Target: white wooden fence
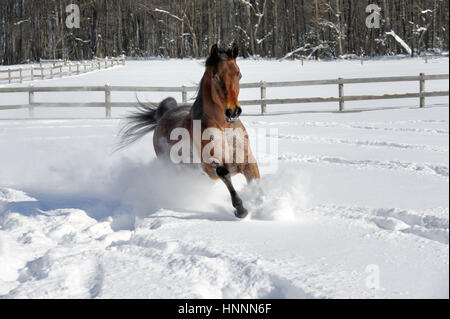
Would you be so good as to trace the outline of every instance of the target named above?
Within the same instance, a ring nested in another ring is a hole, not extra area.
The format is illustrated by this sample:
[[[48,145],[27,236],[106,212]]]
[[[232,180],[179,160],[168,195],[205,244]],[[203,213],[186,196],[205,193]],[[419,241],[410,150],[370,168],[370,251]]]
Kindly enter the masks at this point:
[[[449,80],[449,74],[426,75],[422,73],[417,76],[382,77],[372,78],[354,78],[348,79],[340,78],[332,80],[295,81],[287,82],[264,82],[241,84],[241,89],[259,89],[261,98],[256,100],[244,100],[240,101],[241,105],[261,105],[261,114],[266,114],[267,110],[267,105],[274,104],[292,104],[313,103],[336,102],[339,104],[339,111],[345,111],[345,101],[352,101],[418,98],[418,106],[421,108],[425,107],[425,97],[449,96],[449,91],[439,91],[425,92],[425,85],[426,81],[435,80]],[[5,88],[0,88],[0,98],[2,93],[28,93],[28,104],[24,105],[0,105],[0,110],[28,108],[30,117],[33,117],[35,107],[99,107],[105,109],[106,118],[111,118],[111,109],[114,107],[134,107],[138,104],[135,102],[112,102],[111,97],[111,92],[176,92],[181,93],[182,105],[192,105],[188,103],[187,92],[197,91],[197,87],[146,87],[124,86],[111,86],[107,84],[104,86],[95,86],[85,87],[81,86],[73,87],[35,87],[31,85],[27,87]],[[344,85],[356,84],[379,83],[382,82],[417,82],[419,85],[419,91],[415,93],[392,94],[378,95],[368,95],[348,96],[344,95]],[[320,97],[277,99],[267,99],[267,88],[282,87],[290,87],[319,86],[320,85],[337,85],[338,97]],[[40,93],[43,92],[104,92],[105,96],[105,101],[100,103],[53,103],[41,102],[37,103],[35,99],[35,93]]]
[[[58,77],[77,75],[97,70],[105,69],[120,65],[125,65],[125,56],[120,56],[122,57],[98,59],[88,61],[76,62],[65,60],[41,60],[38,66],[17,67],[5,69],[0,69],[0,84],[3,82],[10,84],[14,82],[22,83],[26,80],[34,81],[35,80],[51,79]],[[8,77],[2,77],[5,73]]]

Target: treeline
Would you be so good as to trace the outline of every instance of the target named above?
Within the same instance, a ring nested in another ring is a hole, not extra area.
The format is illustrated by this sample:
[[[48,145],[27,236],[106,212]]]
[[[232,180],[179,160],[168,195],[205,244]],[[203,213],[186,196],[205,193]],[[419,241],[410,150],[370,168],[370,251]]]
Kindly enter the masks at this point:
[[[122,54],[129,56],[204,57],[212,44],[238,42],[244,56],[280,57],[293,56],[336,57],[351,54],[370,56],[406,53],[405,47],[388,32],[393,31],[411,48],[412,54],[419,54],[426,51],[441,50],[448,51],[449,31],[449,0],[233,0],[23,0],[0,0],[0,64],[13,64],[47,58],[89,59],[93,57],[116,56]],[[366,7],[370,4],[377,4],[381,9],[381,19],[380,28],[367,28],[366,23],[367,16]],[[80,28],[69,29],[66,24],[66,7],[70,4],[77,4],[80,9]]]

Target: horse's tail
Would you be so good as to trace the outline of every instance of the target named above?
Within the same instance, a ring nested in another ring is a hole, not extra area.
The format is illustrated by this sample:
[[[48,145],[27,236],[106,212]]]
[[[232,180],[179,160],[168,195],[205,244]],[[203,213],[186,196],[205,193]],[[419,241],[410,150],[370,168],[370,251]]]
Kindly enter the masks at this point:
[[[139,103],[137,110],[126,117],[126,122],[119,133],[121,139],[116,149],[119,150],[132,144],[155,129],[159,121],[166,112],[173,108],[177,107],[177,102],[174,98],[170,97],[165,99],[157,106],[153,104],[146,105],[146,104]]]

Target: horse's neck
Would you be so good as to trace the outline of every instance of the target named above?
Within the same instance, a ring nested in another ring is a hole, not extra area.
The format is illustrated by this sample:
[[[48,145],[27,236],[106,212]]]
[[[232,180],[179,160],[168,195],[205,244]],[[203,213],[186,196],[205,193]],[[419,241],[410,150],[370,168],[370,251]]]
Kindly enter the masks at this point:
[[[195,102],[201,103],[202,115],[201,117],[202,125],[208,127],[214,126],[218,128],[223,128],[227,126],[225,115],[221,111],[221,107],[213,100],[212,93],[211,80],[207,79],[206,80],[207,74],[206,72],[202,80],[202,86],[200,92],[199,91],[200,100]],[[198,108],[198,105],[195,106]]]

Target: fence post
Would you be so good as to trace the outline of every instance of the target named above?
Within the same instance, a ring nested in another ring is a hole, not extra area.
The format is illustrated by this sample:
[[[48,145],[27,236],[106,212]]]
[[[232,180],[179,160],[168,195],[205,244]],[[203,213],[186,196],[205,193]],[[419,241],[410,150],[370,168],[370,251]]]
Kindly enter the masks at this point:
[[[98,69],[101,70],[101,63],[99,60],[98,65]]]
[[[111,85],[107,84],[105,86],[105,103],[106,113],[106,117],[108,120],[111,116],[111,95],[110,86]]]
[[[108,67],[108,59],[106,56],[105,61],[105,69],[109,68]]]
[[[43,81],[44,77],[44,68],[42,67],[42,63],[40,66],[41,74],[41,78]]]
[[[301,65],[304,66],[304,57],[302,54],[301,59]]]
[[[266,100],[266,82],[262,81],[261,82],[261,114],[265,114],[266,112],[267,105]]]
[[[34,102],[35,104],[34,96],[34,92],[33,88],[34,88],[32,84],[30,84],[29,87],[29,114],[30,118],[34,118]]]
[[[423,95],[425,92],[425,75],[424,73],[420,73],[420,108],[426,107],[425,106],[425,97]]]
[[[69,62],[69,76],[72,75],[72,64],[73,63]]]
[[[339,111],[344,111],[344,85],[343,78],[338,78],[338,82],[339,96]]]
[[[22,67],[19,68],[20,78],[20,83],[23,83],[23,71]]]
[[[11,76],[12,78],[11,69],[8,69],[8,76],[9,84],[11,84],[12,80],[12,79]]]
[[[122,65],[125,66],[126,64],[126,60],[125,55],[122,55]]]
[[[62,69],[62,63],[59,67],[60,71],[60,78],[64,77],[63,76]]]
[[[187,90],[185,86],[183,84],[182,89],[182,101],[183,103],[187,103],[188,102],[187,97]]]
[[[53,75],[54,65],[50,65],[50,79],[53,79]]]
[[[34,68],[35,67],[31,66],[31,81],[34,81],[34,76],[35,78],[34,72]]]
[[[81,74],[80,73],[80,62],[77,62],[77,75]]]

